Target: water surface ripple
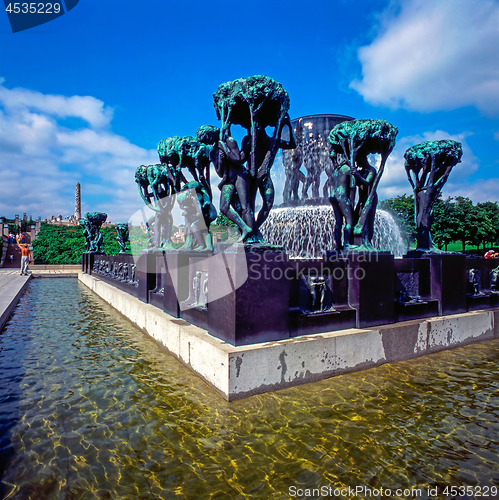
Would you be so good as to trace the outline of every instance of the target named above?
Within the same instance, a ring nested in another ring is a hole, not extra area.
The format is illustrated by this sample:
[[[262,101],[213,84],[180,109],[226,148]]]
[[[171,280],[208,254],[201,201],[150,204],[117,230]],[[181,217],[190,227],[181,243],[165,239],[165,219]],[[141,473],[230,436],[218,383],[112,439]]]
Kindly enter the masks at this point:
[[[366,485],[372,488],[424,488],[421,498],[429,498],[425,488],[462,485],[499,486],[499,339],[264,395],[256,396],[229,404],[95,295],[74,279],[34,279],[0,336],[0,479],[5,499],[129,499],[290,498],[288,487],[312,488]]]

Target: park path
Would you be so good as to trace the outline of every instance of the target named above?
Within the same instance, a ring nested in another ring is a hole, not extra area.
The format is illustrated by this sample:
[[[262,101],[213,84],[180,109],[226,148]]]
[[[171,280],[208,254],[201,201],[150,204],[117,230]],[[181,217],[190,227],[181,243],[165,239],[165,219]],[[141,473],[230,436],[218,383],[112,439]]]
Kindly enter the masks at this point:
[[[23,293],[32,275],[24,276],[20,275],[19,270],[15,271],[14,270],[0,269],[0,329],[3,328],[16,304]]]

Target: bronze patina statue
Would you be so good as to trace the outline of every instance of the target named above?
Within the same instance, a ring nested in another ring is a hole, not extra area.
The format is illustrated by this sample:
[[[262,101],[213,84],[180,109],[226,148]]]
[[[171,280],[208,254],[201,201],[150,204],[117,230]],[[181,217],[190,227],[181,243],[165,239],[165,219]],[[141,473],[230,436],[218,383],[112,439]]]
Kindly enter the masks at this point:
[[[186,233],[186,239],[183,248],[187,250],[213,250],[211,236],[208,230],[211,223],[216,219],[217,213],[205,188],[200,182],[193,181],[186,184],[177,195],[177,200],[185,219]]]
[[[249,183],[249,202],[250,210],[254,215],[257,195],[261,195],[262,207],[256,218],[256,225],[245,223],[251,228],[256,228],[257,233],[245,238],[249,242],[264,242],[258,229],[265,221],[274,203],[274,186],[270,175],[270,171],[279,148],[292,149],[296,147],[296,142],[288,114],[289,106],[289,96],[282,86],[275,79],[260,75],[221,84],[214,94],[214,104],[218,118],[222,121],[220,141],[228,147],[231,143],[235,152],[235,146],[230,139],[232,124],[241,125],[247,132],[241,143],[240,161],[245,164],[249,177],[241,178],[241,182]],[[284,127],[288,127],[290,140],[286,141],[281,138]],[[266,127],[273,128],[272,136],[267,135]]]
[[[100,228],[107,218],[107,214],[99,212],[87,212],[83,220],[84,230],[85,237],[89,244],[86,252],[93,253],[102,253],[102,249],[103,237],[100,232]],[[87,230],[88,232],[88,237],[87,234]]]
[[[371,243],[374,228],[374,220],[377,202],[377,195],[376,190],[384,170],[385,163],[394,146],[398,129],[383,119],[358,119],[340,123],[331,130],[328,140],[330,145],[332,166],[329,170],[329,182],[332,187],[330,200],[334,209],[336,219],[335,234],[336,248],[343,249],[375,250]],[[368,154],[380,154],[381,158],[380,164],[377,169],[368,162]],[[343,227],[343,241],[341,237]]]
[[[126,248],[126,244],[129,240],[129,227],[128,223],[116,223],[115,227],[117,234],[116,239],[120,247],[120,253],[128,253]]]
[[[142,165],[136,170],[135,179],[139,187],[139,191],[143,200],[148,207],[155,212],[153,224],[154,228],[154,248],[171,247],[171,238],[173,223],[172,211],[175,201],[174,197],[176,181],[174,169],[165,163],[159,164],[146,166]]]
[[[209,126],[204,126],[198,129],[197,136],[201,141],[210,146],[210,158],[221,181],[218,186],[220,193],[220,212],[239,227],[242,241],[248,241],[251,237],[255,238],[257,234],[256,223],[250,203],[250,176],[243,164],[245,156],[239,149],[236,140],[229,136],[224,141],[220,141],[220,131],[217,127]]]
[[[436,252],[431,237],[431,222],[434,205],[453,167],[460,162],[463,154],[461,143],[451,140],[441,140],[439,141],[429,141],[413,146],[406,151],[404,155],[407,175],[414,192],[415,210],[415,218],[417,230],[417,251],[428,252]]]

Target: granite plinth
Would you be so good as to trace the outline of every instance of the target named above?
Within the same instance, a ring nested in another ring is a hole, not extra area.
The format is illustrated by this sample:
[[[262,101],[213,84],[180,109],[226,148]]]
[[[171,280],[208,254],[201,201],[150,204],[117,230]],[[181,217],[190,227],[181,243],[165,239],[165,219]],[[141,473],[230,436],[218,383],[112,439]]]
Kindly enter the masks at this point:
[[[407,258],[405,259],[395,259],[395,321],[403,321],[434,316],[438,314],[438,300],[431,298],[430,261],[426,259],[421,259]]]
[[[139,283],[138,288],[137,296],[140,301],[147,303],[149,302],[149,291],[154,289],[156,284],[156,258],[162,255],[162,251],[142,251],[138,257],[136,263],[136,275]]]
[[[208,307],[209,323],[208,332],[217,337],[236,346],[289,338],[289,310],[290,280],[294,274],[286,256],[282,250],[263,247],[259,248],[250,248],[245,254],[245,263],[239,253],[223,253],[221,259],[210,261],[209,284],[210,289],[232,290],[216,300],[210,300]]]
[[[349,305],[357,310],[356,323],[357,328],[361,328],[393,323],[395,319],[394,310],[394,301],[395,285],[393,277],[395,273],[393,254],[382,252],[356,252],[345,254],[348,261],[348,293]]]
[[[348,303],[348,263],[346,259],[338,258],[337,254],[333,253],[326,259],[289,260],[294,272],[290,285],[289,311],[290,315],[289,325],[291,337],[339,330],[355,327],[356,321],[356,312]]]
[[[426,259],[430,260],[431,296],[439,301],[439,315],[447,315],[461,313],[467,311],[466,296],[466,259],[465,255],[453,254],[426,254],[421,256],[422,259]]]
[[[190,323],[207,330],[209,328],[208,295],[208,286],[212,287],[212,273],[220,272],[220,270],[215,268],[213,255],[211,252],[203,255],[190,255],[188,261],[188,270],[186,275],[187,281],[187,287],[184,286],[180,304],[181,313],[181,317]],[[185,279],[182,283],[186,283]]]

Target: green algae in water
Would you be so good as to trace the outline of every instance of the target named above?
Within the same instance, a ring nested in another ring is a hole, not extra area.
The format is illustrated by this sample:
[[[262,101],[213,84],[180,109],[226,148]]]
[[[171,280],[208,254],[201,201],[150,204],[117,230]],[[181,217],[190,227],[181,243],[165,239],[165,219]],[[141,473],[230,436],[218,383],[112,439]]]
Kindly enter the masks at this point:
[[[423,488],[421,498],[428,498],[427,488],[438,486],[441,494],[445,485],[499,486],[499,339],[260,396],[228,404],[188,370],[76,280],[46,279],[33,281],[6,327],[0,334],[0,473],[3,495],[10,499],[46,499],[257,498],[288,499],[290,486],[305,488],[365,486],[372,488]]]

